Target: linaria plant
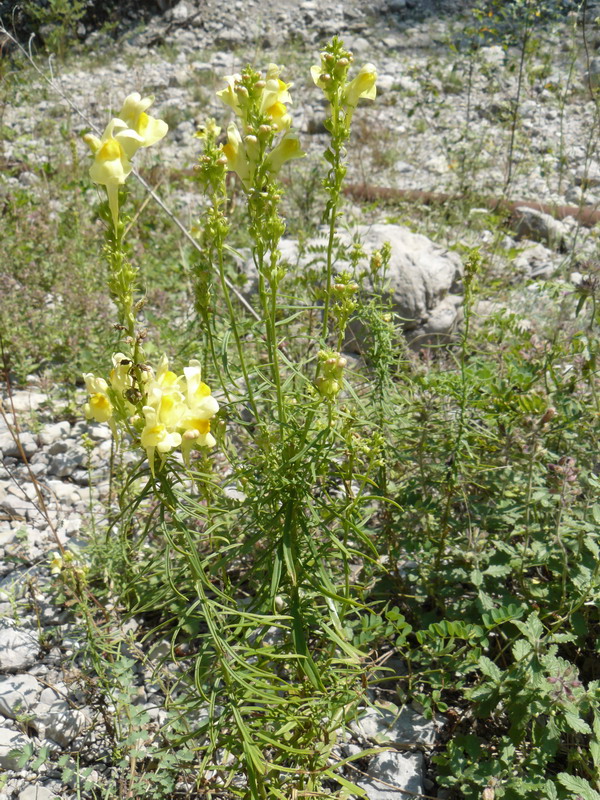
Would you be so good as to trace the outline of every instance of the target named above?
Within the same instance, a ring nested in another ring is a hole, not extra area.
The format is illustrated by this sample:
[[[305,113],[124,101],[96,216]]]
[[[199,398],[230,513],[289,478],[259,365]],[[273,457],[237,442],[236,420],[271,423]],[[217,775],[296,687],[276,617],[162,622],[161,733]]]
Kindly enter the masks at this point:
[[[352,619],[363,606],[352,565],[377,556],[366,526],[374,509],[370,487],[379,464],[377,447],[370,442],[367,414],[346,376],[347,359],[339,353],[357,285],[344,275],[332,286],[334,243],[344,173],[344,148],[359,99],[375,97],[375,67],[367,64],[349,81],[352,55],[334,38],[311,74],[330,102],[327,192],[328,251],[322,289],[324,299],[321,338],[307,344],[298,338],[298,319],[316,310],[281,293],[288,269],[278,248],[286,225],[280,210],[283,189],[278,176],[288,162],[305,156],[291,118],[291,84],[281,79],[282,68],[271,63],[263,74],[249,67],[227,78],[218,96],[233,115],[224,137],[213,119],[197,133],[203,144],[196,175],[210,202],[197,228],[201,254],[193,263],[196,305],[202,328],[202,351],[188,364],[173,370],[166,354],[158,364],[147,364],[143,341],[152,334],[139,325],[138,274],[126,251],[120,190],[132,169],[131,160],[138,148],[155,144],[166,132],[166,125],[144,113],[152,100],[132,94],[100,139],[87,137],[95,156],[90,177],[107,188],[105,253],[109,266],[109,290],[118,310],[123,339],[107,377],[86,373],[87,417],[110,425],[121,446],[135,449],[141,457],[126,479],[119,518],[111,534],[120,533],[126,566],[122,599],[133,611],[179,619],[173,645],[192,631],[174,691],[173,725],[163,734],[172,746],[194,737],[197,788],[227,787],[234,795],[255,798],[287,798],[297,793],[318,796],[334,787],[355,790],[330,759],[335,745],[363,696],[369,658],[351,642]],[[229,171],[236,174],[246,199],[247,225],[260,309],[256,320],[245,316],[226,279],[231,224],[225,179]],[[330,308],[335,306],[335,341],[330,341]],[[162,544],[148,561],[149,540]],[[166,576],[161,589],[155,587],[158,574]]]

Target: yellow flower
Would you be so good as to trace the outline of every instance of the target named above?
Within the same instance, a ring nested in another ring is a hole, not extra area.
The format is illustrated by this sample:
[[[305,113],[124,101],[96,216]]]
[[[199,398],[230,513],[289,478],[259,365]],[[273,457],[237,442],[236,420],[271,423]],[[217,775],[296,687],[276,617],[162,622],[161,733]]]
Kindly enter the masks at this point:
[[[131,359],[127,358],[123,353],[115,353],[112,357],[113,368],[110,373],[110,382],[113,389],[122,394],[133,386],[133,380],[130,371],[132,363]]]
[[[182,438],[181,449],[185,463],[189,466],[190,462],[190,452],[194,446],[211,448],[215,446],[216,442],[215,438],[210,432],[210,421],[203,419],[195,419],[191,418],[185,421],[185,431]]]
[[[240,134],[235,123],[229,123],[227,130],[228,140],[227,144],[223,145],[223,152],[227,159],[228,165],[228,169],[235,172],[240,178],[246,189],[250,189],[252,176],[252,170],[245,147]]]
[[[221,127],[217,125],[215,118],[209,118],[204,125],[200,125],[194,136],[199,139],[208,139],[208,138],[216,140],[221,132]]]
[[[90,177],[93,181],[106,187],[113,222],[116,230],[118,226],[118,186],[124,184],[133,167],[129,159],[128,153],[134,152],[143,140],[135,131],[128,128],[125,122],[119,119],[113,118],[108,124],[100,139],[92,134],[87,134],[84,139],[90,147],[94,155],[94,161],[89,171]]]
[[[377,74],[375,66],[370,63],[363,65],[355,77],[345,88],[343,96],[343,102],[348,108],[348,113],[350,117],[358,102],[362,98],[369,99],[375,99],[376,95],[376,84]]]
[[[163,389],[169,389],[176,386],[180,380],[176,374],[169,369],[169,364],[167,356],[163,355],[158,367],[155,380],[158,385]]]
[[[237,73],[229,76],[223,76],[227,84],[226,88],[216,93],[217,95],[224,103],[232,108],[236,114],[240,115],[240,110],[239,99],[235,89],[235,83],[241,81],[241,75]]]
[[[159,421],[157,412],[155,408],[151,406],[144,406],[143,410],[145,421],[145,425],[142,431],[140,439],[142,447],[146,450],[148,461],[153,475],[154,473],[154,456],[156,449],[162,456],[181,444],[181,435],[177,432],[169,431],[166,425]]]
[[[185,462],[189,465],[190,450],[195,446],[213,448],[217,442],[210,432],[210,420],[219,410],[218,402],[212,397],[210,389],[201,379],[201,366],[197,360],[191,360],[189,366],[184,369],[187,403],[189,411],[180,424],[184,431],[182,439],[181,449]]]
[[[113,407],[107,393],[108,389],[108,384],[103,378],[97,377],[92,373],[86,373],[83,377],[90,397],[84,408],[86,418],[90,419],[94,419],[98,422],[107,422],[112,419],[113,411]]]
[[[147,405],[154,408],[158,422],[171,430],[176,429],[187,410],[184,401],[184,396],[179,387],[180,378],[170,370],[167,357],[163,356],[159,365],[156,376],[150,379],[146,387],[148,400]]]
[[[49,562],[50,570],[50,575],[59,575],[63,568],[63,559],[61,555],[58,551],[53,551]]]
[[[267,169],[271,172],[278,173],[282,166],[288,161],[293,159],[305,157],[307,154],[302,151],[299,139],[296,133],[286,133],[281,139],[268,156],[266,162]]]
[[[168,131],[168,124],[162,120],[153,117],[145,113],[154,101],[154,95],[142,98],[138,92],[134,92],[126,98],[120,111],[118,117],[124,122],[126,126],[136,132],[140,138],[137,147],[133,139],[125,143],[127,155],[131,158],[139,147],[148,147],[162,139]]]
[[[281,68],[275,64],[271,63],[267,69],[265,86],[262,93],[261,100],[261,112],[271,118],[272,124],[278,131],[285,130],[289,128],[291,124],[291,117],[287,111],[285,103],[291,102],[291,97],[288,90],[293,84],[287,84],[279,78]]]
[[[311,76],[315,85],[320,88],[323,88],[325,81],[321,80],[325,72],[321,65],[313,65],[310,69]]]
[[[212,397],[210,388],[201,380],[201,368],[199,362],[191,359],[189,367],[184,368],[184,374],[186,381],[186,385],[187,403],[193,417],[197,420],[207,420],[211,418],[218,412],[219,408],[218,402]]]

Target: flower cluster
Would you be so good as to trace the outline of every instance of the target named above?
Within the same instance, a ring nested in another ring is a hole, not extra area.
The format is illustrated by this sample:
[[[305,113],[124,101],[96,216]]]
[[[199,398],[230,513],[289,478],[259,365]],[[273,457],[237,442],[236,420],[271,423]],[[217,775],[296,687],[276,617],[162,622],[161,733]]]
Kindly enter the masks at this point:
[[[335,37],[330,44],[321,54],[321,64],[311,66],[311,74],[315,85],[322,89],[332,108],[342,108],[345,112],[346,125],[349,125],[355,109],[360,99],[375,99],[377,74],[375,66],[370,63],[363,65],[356,76],[349,82],[347,82],[348,71],[354,59],[352,53],[344,49],[341,41]]]
[[[246,69],[243,73],[225,76],[226,88],[217,92],[217,96],[234,111],[239,120],[242,133],[234,121],[227,127],[227,142],[222,148],[230,171],[236,172],[247,191],[256,184],[256,178],[260,173],[264,177],[265,173],[277,174],[287,161],[304,156],[297,134],[291,131],[291,118],[286,105],[292,102],[289,90],[292,84],[286,84],[280,77],[281,68],[275,64],[269,64],[265,77],[251,69]],[[273,144],[277,134],[282,134],[278,142]]]
[[[118,226],[118,187],[123,184],[133,168],[131,160],[139,148],[151,146],[164,137],[168,130],[168,124],[145,113],[155,99],[151,96],[143,98],[136,91],[126,98],[118,116],[110,120],[101,138],[89,133],[84,138],[90,147],[94,156],[94,160],[89,173],[93,181],[106,187],[113,222],[116,230]]]
[[[343,371],[347,364],[347,359],[341,356],[339,352],[327,350],[321,350],[318,354],[319,367],[322,373],[316,380],[315,383],[321,395],[329,400],[333,400],[342,388],[343,375]]]
[[[210,430],[210,421],[220,408],[210,389],[201,379],[201,367],[198,361],[192,359],[179,376],[169,369],[168,359],[164,355],[156,371],[145,365],[135,365],[121,352],[113,356],[113,366],[108,381],[91,373],[84,374],[84,378],[89,395],[85,410],[86,417],[101,422],[107,422],[116,434],[119,424],[135,436],[146,453],[152,472],[156,452],[163,460],[173,449],[180,448],[185,461],[188,465],[192,448],[215,446],[216,442]]]

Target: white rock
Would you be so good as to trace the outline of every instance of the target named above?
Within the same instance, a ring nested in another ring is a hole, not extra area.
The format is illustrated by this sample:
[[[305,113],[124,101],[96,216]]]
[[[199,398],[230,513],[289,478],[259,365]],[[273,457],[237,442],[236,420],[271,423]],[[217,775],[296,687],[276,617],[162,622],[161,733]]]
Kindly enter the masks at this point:
[[[66,452],[56,454],[52,458],[48,470],[49,474],[59,477],[67,477],[73,474],[77,467],[85,463],[87,456],[86,452],[83,447],[77,446],[71,448]]]
[[[36,783],[37,784],[31,784],[25,787],[19,794],[19,800],[53,800],[56,798],[56,794],[48,788],[40,784]]]
[[[13,770],[18,768],[19,755],[22,753],[29,742],[28,738],[21,734],[8,728],[0,728],[0,767],[9,770]],[[17,755],[10,755],[11,751],[17,751]]]
[[[491,46],[483,47],[479,49],[478,53],[483,62],[490,66],[499,67],[503,65],[506,57],[506,52],[500,45],[493,45]]]
[[[18,435],[19,445],[15,440],[11,432],[0,433],[0,450],[5,458],[10,457],[22,459],[21,448],[28,459],[32,455],[37,451],[38,446],[32,434],[28,432],[22,432]]]
[[[7,677],[0,677],[0,713],[6,717],[16,719],[17,715],[27,714],[38,701],[38,697],[40,693],[41,687],[38,681],[34,676],[26,674]]]
[[[386,275],[392,309],[401,320],[404,330],[413,330],[425,334],[424,326],[436,308],[451,293],[456,293],[462,273],[462,264],[459,256],[438,245],[424,235],[413,233],[408,229],[399,225],[378,223],[370,226],[358,226],[355,231],[340,231],[339,238],[342,244],[351,246],[354,233],[358,233],[367,256],[387,242],[391,244],[392,254]],[[280,245],[282,257],[294,267],[301,269],[316,268],[324,259],[324,254],[308,252],[299,262],[297,242],[283,239]],[[239,265],[249,280],[244,290],[248,295],[256,291],[258,282],[256,269],[252,260]],[[360,325],[352,324],[351,331],[359,350],[364,337],[364,330]],[[452,327],[458,312],[458,308],[454,315],[448,313],[449,306],[446,300],[443,310]],[[307,241],[307,249],[324,246],[324,238]],[[350,264],[339,259],[336,263],[336,273],[350,268]],[[444,333],[441,326],[441,317],[434,323],[436,334]],[[348,342],[346,348],[353,346]]]
[[[564,224],[550,215],[538,210],[526,207],[520,207],[516,209],[516,213],[519,217],[516,230],[518,237],[522,238],[526,238],[542,242],[553,248],[558,248],[563,241],[566,233]]]
[[[13,626],[0,629],[0,672],[14,672],[26,669],[34,664],[37,660],[40,648],[37,636],[30,632]]]
[[[548,278],[558,269],[559,261],[555,263],[552,251],[541,244],[537,244],[526,248],[513,259],[513,266],[518,274],[526,278]]]
[[[412,347],[417,347],[434,344],[439,344],[450,341],[454,338],[458,325],[462,318],[462,297],[451,294],[442,300],[431,312],[426,322],[418,330],[407,332],[407,337]]]
[[[398,713],[389,708],[367,708],[360,718],[351,724],[351,728],[356,735],[379,744],[421,744],[430,745],[434,744],[436,736],[435,724],[405,705]]]
[[[12,393],[12,405],[16,412],[25,412],[34,411],[38,409],[40,405],[48,399],[47,395],[39,392],[22,390]],[[6,398],[3,403],[7,408],[11,408],[10,401]]]
[[[53,701],[50,705],[40,702],[34,710],[35,719],[31,723],[41,736],[53,740],[63,747],[67,747],[76,736],[85,728],[89,721],[85,714],[79,709],[73,708],[64,698]]]
[[[69,422],[65,420],[59,422],[45,425],[38,434],[38,440],[40,445],[44,447],[52,444],[56,441],[64,438],[69,435],[71,427]]]
[[[4,511],[13,519],[23,519],[27,518],[32,519],[37,510],[35,505],[28,500],[13,494],[9,494],[0,501],[0,511]]]
[[[406,800],[407,794],[419,796],[422,792],[423,772],[423,757],[421,753],[408,754],[392,751],[377,754],[370,761],[368,771],[369,778],[362,778],[355,781],[357,785],[365,790],[369,800]]]

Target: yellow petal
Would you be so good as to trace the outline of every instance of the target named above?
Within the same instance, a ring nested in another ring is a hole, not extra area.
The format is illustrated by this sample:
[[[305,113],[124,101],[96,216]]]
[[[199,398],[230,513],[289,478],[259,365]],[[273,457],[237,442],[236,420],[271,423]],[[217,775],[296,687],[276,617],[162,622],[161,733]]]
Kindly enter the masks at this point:
[[[377,74],[375,66],[369,63],[364,65],[356,76],[346,87],[344,94],[344,103],[351,108],[356,107],[360,98],[371,99],[375,99],[376,95],[376,84]]]
[[[143,146],[148,147],[162,139],[168,131],[168,124],[164,121],[150,116],[142,112],[138,124],[137,131],[143,139]]]

